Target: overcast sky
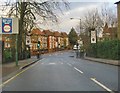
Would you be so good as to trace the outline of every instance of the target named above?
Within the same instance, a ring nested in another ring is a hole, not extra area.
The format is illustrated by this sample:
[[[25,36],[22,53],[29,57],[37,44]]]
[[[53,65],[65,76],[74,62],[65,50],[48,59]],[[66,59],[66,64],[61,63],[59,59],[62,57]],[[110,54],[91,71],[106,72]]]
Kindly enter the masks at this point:
[[[57,25],[53,23],[49,23],[46,25],[44,25],[38,24],[39,27],[45,29],[51,29],[56,30],[60,32],[65,32],[69,33],[69,32],[72,27],[76,27],[76,26],[79,22],[79,20],[75,19],[74,20],[70,20],[71,16],[73,18],[77,18],[84,19],[84,16],[87,11],[90,10],[97,8],[100,9],[101,7],[104,3],[105,2],[109,2],[111,7],[116,10],[116,4],[113,4],[118,1],[120,0],[66,0],[70,2],[70,9],[68,10],[63,10],[63,14],[59,14],[59,23]],[[0,15],[4,15],[3,12],[0,12]],[[5,1],[7,0],[4,0],[0,1],[0,3],[4,1]]]
[[[59,24],[55,25],[57,24],[51,23],[47,23],[49,24],[42,26],[44,25],[39,25],[39,27],[46,29],[51,29],[56,30],[60,32],[65,32],[69,33],[70,30],[73,26],[74,28],[79,24],[79,20],[77,19],[82,19],[80,20],[84,19],[84,15],[86,14],[88,10],[91,10],[97,8],[97,9],[101,9],[101,8],[105,3],[109,3],[109,7],[114,7],[112,8],[116,10],[114,11],[117,11],[116,6],[116,4],[113,4],[119,0],[67,0],[70,1],[70,9],[68,10],[64,10],[63,13],[65,14],[59,14],[59,18],[58,21],[59,19]],[[70,20],[70,18],[75,18],[74,20]]]

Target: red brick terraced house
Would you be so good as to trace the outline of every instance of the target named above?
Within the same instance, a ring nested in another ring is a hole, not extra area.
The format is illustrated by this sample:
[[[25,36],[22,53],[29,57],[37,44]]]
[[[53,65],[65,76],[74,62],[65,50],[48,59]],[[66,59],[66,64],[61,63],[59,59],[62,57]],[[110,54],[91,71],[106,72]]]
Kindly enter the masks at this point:
[[[45,34],[37,28],[36,28],[32,30],[31,35],[31,45],[32,43],[31,50],[31,54],[34,55],[36,54],[38,50],[37,45],[38,41],[40,41],[40,49],[44,49],[47,48],[47,43],[46,45],[47,41]]]
[[[54,32],[55,40],[54,45],[56,49],[60,48],[60,44],[61,34],[57,31]]]
[[[52,32],[49,30],[43,30],[43,32],[47,37],[47,46],[48,52],[52,52],[54,49],[54,37],[55,39],[53,32]]]
[[[66,48],[68,47],[69,43],[69,41],[68,36],[66,32],[61,32],[62,39],[62,43],[61,41],[63,47]]]

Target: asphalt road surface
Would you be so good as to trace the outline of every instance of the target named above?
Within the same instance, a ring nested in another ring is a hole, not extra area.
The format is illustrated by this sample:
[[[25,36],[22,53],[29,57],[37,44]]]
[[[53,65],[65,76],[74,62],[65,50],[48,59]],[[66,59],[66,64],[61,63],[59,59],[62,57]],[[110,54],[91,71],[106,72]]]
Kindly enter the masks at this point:
[[[75,53],[72,51],[68,51],[64,52],[60,52],[44,55],[42,57],[43,59],[31,66],[25,69],[12,78],[6,82],[5,83],[2,89],[4,90],[2,91],[109,91],[109,92],[118,90],[118,67],[116,66],[105,64],[94,62],[82,59],[77,59],[73,56],[75,56]]]

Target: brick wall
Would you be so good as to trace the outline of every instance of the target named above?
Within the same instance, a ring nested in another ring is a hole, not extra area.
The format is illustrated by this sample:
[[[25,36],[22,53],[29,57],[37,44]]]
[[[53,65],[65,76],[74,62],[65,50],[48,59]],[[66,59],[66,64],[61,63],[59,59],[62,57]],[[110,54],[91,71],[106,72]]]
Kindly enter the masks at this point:
[[[117,4],[118,17],[118,37],[120,40],[120,3]]]

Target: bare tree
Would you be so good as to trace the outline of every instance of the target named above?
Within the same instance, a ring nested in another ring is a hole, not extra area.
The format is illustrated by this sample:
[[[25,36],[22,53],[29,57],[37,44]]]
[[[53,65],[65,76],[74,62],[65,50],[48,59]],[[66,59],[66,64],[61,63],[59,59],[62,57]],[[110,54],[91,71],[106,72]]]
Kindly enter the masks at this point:
[[[104,26],[105,24],[106,23],[111,26],[114,27],[112,26],[117,26],[117,8],[114,6],[110,6],[110,4],[108,3],[104,3],[102,7],[101,8],[101,17],[103,20]]]
[[[19,29],[18,42],[19,40],[18,47],[19,45],[18,50],[20,55],[24,49],[25,50],[26,50],[25,37],[26,36],[28,32],[30,32],[33,27],[35,22],[37,18],[35,17],[40,16],[38,17],[47,21],[50,20],[53,22],[57,22],[57,16],[58,16],[56,12],[57,10],[62,11],[62,7],[65,6],[65,7],[69,7],[68,3],[66,2],[64,1],[66,0],[60,0],[62,1],[58,2],[55,0],[50,0],[52,1],[48,0],[49,1],[45,0],[28,0],[28,2],[21,2],[21,0],[16,0],[18,1],[16,2],[12,2],[12,0],[7,0],[7,2],[5,2],[5,6],[3,10],[3,11],[7,8],[5,7],[9,7],[9,11],[7,15],[10,17],[12,16],[16,16],[16,12],[17,14],[18,19],[19,17]],[[22,0],[23,1],[25,0]]]
[[[92,30],[96,30],[100,31],[98,29],[102,27],[103,23],[103,22],[99,14],[99,13],[98,9],[94,9],[92,10],[87,12],[85,15],[83,23],[83,26],[85,30],[84,30],[86,34],[89,34],[89,31]]]

